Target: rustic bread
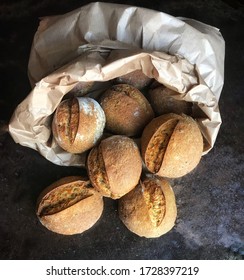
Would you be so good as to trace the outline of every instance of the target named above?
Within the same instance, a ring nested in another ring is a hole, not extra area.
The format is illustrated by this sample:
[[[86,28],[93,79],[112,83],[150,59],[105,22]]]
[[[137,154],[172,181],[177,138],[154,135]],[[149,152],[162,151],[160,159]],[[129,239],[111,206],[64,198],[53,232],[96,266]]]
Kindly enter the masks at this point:
[[[43,226],[44,226],[51,231],[61,234],[70,235],[81,233],[92,227],[99,219],[103,211],[103,197],[93,188],[88,179],[78,176],[68,176],[57,181],[45,189],[40,195],[37,201],[37,207],[36,214]]]
[[[178,95],[177,92],[173,91],[172,89],[168,88],[163,85],[161,85],[157,87],[150,90],[149,91],[149,97],[150,103],[154,111],[156,116],[163,115],[161,114],[174,113],[179,114],[183,113],[189,115],[191,115],[192,111],[192,104],[193,103],[182,100],[180,100]]]
[[[90,81],[86,82],[78,82],[74,87],[68,94],[74,96],[83,96],[89,92],[92,88],[95,82],[93,81]]]
[[[152,80],[153,79],[145,75],[142,71],[143,70],[138,69],[138,70],[133,71],[122,76],[116,78],[115,81],[116,83],[123,84],[128,84],[133,86],[139,89],[143,89],[144,88],[150,84]]]
[[[174,193],[170,185],[166,180],[161,178],[151,177],[143,180],[130,192],[121,198],[120,197],[118,206],[119,212],[119,217],[128,229],[134,233],[142,237],[153,238],[159,237],[172,229],[175,223],[177,211]]]
[[[154,118],[144,129],[141,140],[141,153],[145,164],[149,171],[162,177],[175,178],[183,176],[193,170],[199,164],[203,150],[203,138],[200,130],[195,120],[189,116],[183,114],[181,115],[170,113]]]
[[[67,99],[61,102],[57,108],[55,112],[52,124],[52,129],[53,135],[56,141],[60,147],[67,151],[71,153],[81,153],[93,147],[98,141],[102,136],[105,125],[105,115],[101,107],[97,101],[91,98],[85,97],[78,97],[80,98]]]
[[[128,137],[119,135],[115,135],[102,140],[98,146],[93,148],[88,155],[87,166],[89,177],[93,185],[103,196],[110,197],[114,199],[117,199],[126,194],[136,186],[140,178],[142,167],[142,163],[139,150],[134,141]]]
[[[140,91],[136,88],[130,85],[126,84],[121,84],[113,86],[104,93],[101,98],[100,103],[105,113],[106,117],[106,129],[115,134],[130,136],[136,136],[140,135],[143,129],[148,122],[154,117],[154,113],[148,101]]]

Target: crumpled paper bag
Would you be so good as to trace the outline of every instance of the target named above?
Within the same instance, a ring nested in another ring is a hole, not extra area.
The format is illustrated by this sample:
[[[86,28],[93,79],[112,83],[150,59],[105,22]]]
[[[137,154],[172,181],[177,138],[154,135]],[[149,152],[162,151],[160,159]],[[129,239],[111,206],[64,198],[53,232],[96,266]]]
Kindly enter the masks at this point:
[[[208,153],[214,145],[221,123],[221,119],[218,104],[224,81],[224,65],[225,43],[218,29],[195,20],[183,18],[177,18],[161,12],[143,8],[124,5],[96,2],[87,5],[63,15],[42,18],[34,38],[29,60],[28,71],[30,82],[33,88],[25,100],[18,105],[9,123],[9,131],[15,142],[36,150],[47,159],[55,164],[69,166],[84,166],[86,153],[76,155],[65,152],[53,141],[50,126],[53,113],[65,95],[80,81],[96,81],[95,89],[89,95],[96,98],[109,86],[109,81],[121,75],[140,69],[147,75],[170,88],[178,91],[178,98],[194,103],[193,117],[197,120],[203,135],[205,144],[203,154]]]

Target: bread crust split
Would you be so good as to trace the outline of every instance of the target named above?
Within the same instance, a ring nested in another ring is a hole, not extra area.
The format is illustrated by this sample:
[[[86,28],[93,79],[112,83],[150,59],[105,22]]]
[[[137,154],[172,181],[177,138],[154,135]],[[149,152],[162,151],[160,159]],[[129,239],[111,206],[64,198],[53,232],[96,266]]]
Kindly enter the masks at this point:
[[[80,97],[62,101],[56,109],[52,123],[52,129],[53,135],[58,145],[66,151],[72,153],[81,153],[86,151],[93,147],[98,141],[101,137],[105,126],[106,118],[104,113],[101,107],[97,101],[91,98],[87,97]]]
[[[103,196],[110,197],[114,199],[117,199],[124,195],[136,186],[139,181],[142,170],[142,163],[139,150],[137,146],[133,140],[126,136],[119,135],[115,135],[105,139],[100,142],[99,146],[92,149],[88,156],[87,166],[89,177],[94,186]]]
[[[121,198],[120,197],[118,206],[119,212],[119,217],[128,229],[132,232],[142,237],[151,238],[156,238],[161,236],[171,230],[174,226],[177,215],[177,210],[174,193],[168,181],[162,178],[152,177],[143,180],[130,192]]]
[[[172,113],[166,114],[153,119],[144,129],[141,140],[141,149],[142,157],[148,170],[154,174],[164,177],[173,178],[184,176],[193,170],[199,164],[203,150],[203,138],[200,130],[195,120],[189,116],[183,114],[179,115]]]
[[[37,205],[36,214],[41,224],[51,231],[65,235],[79,234],[91,228],[98,220],[102,214],[104,205],[102,196],[93,188],[88,178],[77,176],[70,176],[61,179],[52,184],[41,193],[37,201]]]

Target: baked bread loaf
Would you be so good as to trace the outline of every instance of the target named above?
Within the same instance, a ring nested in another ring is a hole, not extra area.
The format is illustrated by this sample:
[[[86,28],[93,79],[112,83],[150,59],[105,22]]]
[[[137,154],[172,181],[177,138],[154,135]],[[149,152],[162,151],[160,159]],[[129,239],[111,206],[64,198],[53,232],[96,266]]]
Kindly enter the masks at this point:
[[[74,87],[68,94],[75,96],[82,96],[86,94],[90,91],[93,86],[95,82],[93,81],[89,81],[87,82],[78,82]]]
[[[126,84],[119,84],[113,86],[104,93],[101,98],[100,103],[105,113],[106,117],[106,129],[115,134],[130,136],[136,136],[140,135],[142,131],[146,124],[150,122],[154,116],[154,113],[148,101],[140,91],[136,88],[130,85]]]
[[[163,177],[174,178],[180,177],[185,175],[194,169],[198,164],[201,158],[203,150],[203,138],[200,130],[195,120],[189,116],[183,114],[181,115],[170,113],[154,118],[144,129],[141,140],[141,152],[143,160],[148,170],[153,173]]]
[[[151,83],[152,79],[144,74],[141,70],[136,70],[134,71],[129,73],[122,76],[116,78],[115,81],[116,83],[123,84],[128,84],[133,86],[139,89],[142,89],[149,85]]]
[[[93,188],[88,179],[78,176],[71,176],[60,179],[45,189],[40,195],[37,202],[37,208],[36,213],[38,218],[42,224],[44,226],[51,231],[65,235],[71,235],[81,233],[92,227],[99,219],[103,211],[103,197]]]
[[[87,97],[80,97],[62,101],[56,109],[52,123],[52,129],[53,135],[55,139],[59,146],[65,150],[70,153],[81,153],[93,147],[98,141],[102,136],[105,125],[105,115],[101,107],[97,101],[91,98]]]
[[[178,99],[177,92],[173,91],[173,90],[168,88],[163,85],[160,85],[160,86],[150,90],[149,93],[149,97],[150,103],[154,111],[156,116],[163,115],[161,114],[174,113],[179,114],[183,113],[189,115],[191,115],[192,111],[192,103],[187,101]]]
[[[101,141],[99,145],[93,148],[88,155],[87,164],[88,175],[92,184],[103,196],[118,199],[134,188],[138,183],[142,169],[142,163],[139,149],[133,140],[128,137],[120,135],[114,135]]]
[[[130,192],[121,198],[120,197],[118,206],[119,212],[119,217],[128,229],[134,233],[142,237],[155,238],[165,234],[173,228],[177,215],[177,211],[174,193],[170,185],[166,180],[161,178],[151,177],[143,180]]]

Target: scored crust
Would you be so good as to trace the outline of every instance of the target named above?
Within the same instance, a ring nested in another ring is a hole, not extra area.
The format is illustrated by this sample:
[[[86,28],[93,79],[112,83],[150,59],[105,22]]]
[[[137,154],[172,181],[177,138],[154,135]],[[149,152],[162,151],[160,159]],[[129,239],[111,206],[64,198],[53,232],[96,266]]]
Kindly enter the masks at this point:
[[[150,140],[148,144],[147,151],[145,155],[145,161],[146,165],[151,172],[152,170],[152,173],[157,173],[160,168],[162,164],[169,140],[179,120],[175,119],[171,119],[166,122],[159,127]]]
[[[154,178],[148,178],[138,184],[136,188],[121,198],[119,200],[119,216],[122,221],[129,230],[140,236],[151,238],[159,237],[172,229],[175,223],[177,215],[177,211],[174,193],[169,183],[165,179],[153,177]]]
[[[57,108],[53,118],[52,127],[53,135],[57,142],[60,147],[67,151],[71,153],[80,153],[84,152],[89,149],[95,145],[102,135],[105,125],[105,115],[101,107],[97,101],[91,98],[87,97],[80,97],[62,101]]]
[[[127,193],[136,186],[140,178],[142,167],[142,163],[139,150],[133,140],[128,137],[119,135],[115,135],[102,140],[98,147],[92,149],[88,157],[87,166],[90,179],[96,189],[100,191],[102,195],[116,199],[117,199]]]
[[[146,204],[148,208],[148,214],[152,224],[154,227],[158,227],[162,222],[166,212],[166,206],[165,197],[162,190],[157,183],[153,180],[146,180],[143,182],[141,182],[143,195]]]
[[[183,114],[181,115],[170,113],[158,117],[152,120],[144,129],[141,140],[141,151],[144,162],[149,171],[155,174],[163,177],[174,178],[180,177],[185,175],[195,168],[199,162],[201,158],[203,150],[203,139],[199,128],[195,120],[188,116]]]
[[[101,215],[103,210],[103,200],[101,195],[96,191],[94,189],[87,178],[75,176],[66,177],[54,183],[44,190],[40,195],[37,202],[37,208],[36,213],[40,221],[47,229],[60,234],[69,235],[81,233],[94,225]]]
[[[55,112],[52,124],[52,128],[53,134],[56,139],[56,140],[61,147],[66,150],[70,148],[70,147],[74,141],[78,130],[79,122],[79,107],[77,99],[68,99],[70,100],[65,100],[61,102]]]
[[[87,166],[89,177],[94,187],[103,195],[109,197],[111,196],[111,192],[106,172],[102,154],[100,146],[93,148],[88,155]]]
[[[167,146],[171,135],[175,127],[181,116],[171,113],[173,114],[166,114],[155,118],[147,125],[143,131],[141,139],[141,151],[142,157],[147,167],[150,172],[155,173],[160,169]]]
[[[191,171],[197,166],[200,161],[202,155],[203,149],[203,138],[200,130],[197,124],[191,117],[184,115],[184,118],[179,121],[176,126],[172,134],[166,150],[162,164],[157,174],[157,175],[165,177],[172,178],[180,177],[185,175]]]

